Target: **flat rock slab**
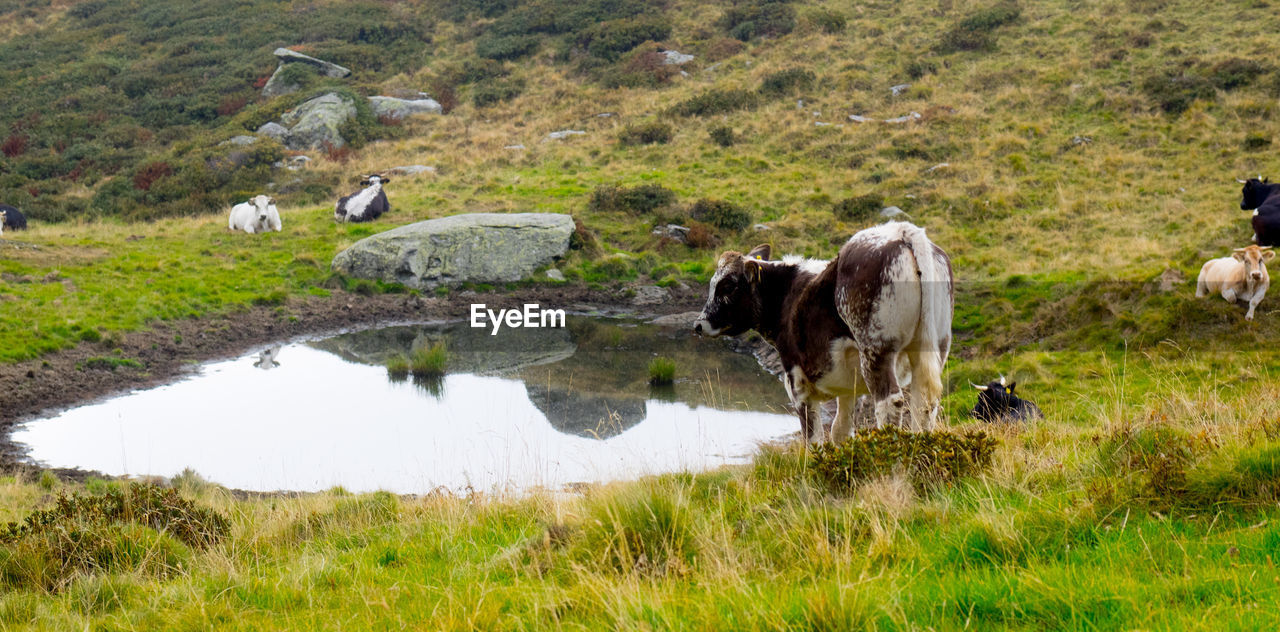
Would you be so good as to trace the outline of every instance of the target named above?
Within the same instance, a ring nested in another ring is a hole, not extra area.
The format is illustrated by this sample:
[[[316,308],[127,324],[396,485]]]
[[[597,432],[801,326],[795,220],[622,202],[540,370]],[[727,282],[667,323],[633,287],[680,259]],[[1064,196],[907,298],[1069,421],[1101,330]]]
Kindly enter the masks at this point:
[[[318,59],[286,48],[281,47],[276,49],[273,53],[279,60],[281,64],[294,63],[303,63],[314,67],[323,75],[334,78],[342,78],[351,74],[350,70],[342,66]]]
[[[456,286],[466,282],[479,283],[502,283],[519,281],[566,253],[575,227],[571,216],[562,214],[532,213],[512,214],[474,213],[418,222],[364,238],[334,257],[331,270],[351,277],[400,283],[413,289],[430,290],[440,286]]]

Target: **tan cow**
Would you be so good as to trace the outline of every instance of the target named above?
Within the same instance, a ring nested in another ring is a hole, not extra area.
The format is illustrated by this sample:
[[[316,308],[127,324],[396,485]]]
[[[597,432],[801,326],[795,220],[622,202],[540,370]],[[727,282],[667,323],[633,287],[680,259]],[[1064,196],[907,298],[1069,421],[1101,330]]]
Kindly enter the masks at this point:
[[[1212,293],[1219,293],[1227,302],[1248,301],[1248,310],[1245,317],[1247,321],[1253,319],[1255,308],[1263,298],[1269,286],[1269,276],[1265,264],[1275,256],[1270,248],[1262,248],[1256,245],[1235,249],[1232,256],[1209,260],[1204,264],[1198,277],[1196,293],[1196,297],[1204,297]]]

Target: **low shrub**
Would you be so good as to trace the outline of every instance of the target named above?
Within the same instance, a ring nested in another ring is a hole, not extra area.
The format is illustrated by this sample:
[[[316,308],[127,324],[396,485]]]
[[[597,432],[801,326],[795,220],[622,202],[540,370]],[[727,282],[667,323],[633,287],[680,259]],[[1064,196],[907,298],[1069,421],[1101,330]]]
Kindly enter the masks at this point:
[[[669,111],[672,114],[682,116],[705,116],[725,113],[755,107],[758,102],[757,93],[740,89],[711,89],[674,105]]]
[[[723,29],[732,37],[744,42],[757,37],[776,37],[790,33],[796,27],[796,16],[794,8],[784,2],[776,2],[768,0],[754,0],[756,1],[730,7],[717,22],[717,26]]]
[[[668,124],[657,121],[652,121],[632,126],[628,126],[621,131],[618,136],[619,143],[623,146],[631,146],[653,144],[665,144],[673,138],[673,128]]]
[[[0,586],[51,591],[61,590],[76,576],[83,573],[127,571],[137,569],[162,574],[180,567],[190,556],[187,547],[203,548],[216,544],[228,535],[231,523],[218,512],[197,506],[173,489],[134,483],[125,488],[108,488],[100,495],[59,495],[51,508],[34,511],[20,523],[10,522],[0,530]]]
[[[524,88],[523,80],[495,80],[475,84],[472,89],[472,101],[478,107],[486,107],[510,100],[521,94]]]
[[[506,36],[486,35],[476,39],[476,55],[482,58],[496,60],[514,60],[528,56],[537,50],[541,42],[541,37],[534,35],[510,35]]]
[[[871,217],[885,207],[883,196],[873,193],[844,199],[834,203],[832,210],[837,219],[844,221],[859,221]]]
[[[847,23],[847,18],[843,13],[828,9],[819,8],[809,12],[806,16],[807,20],[823,32],[830,34],[836,34],[845,30]]]
[[[694,219],[708,223],[724,230],[739,231],[751,225],[751,216],[748,211],[728,201],[708,199],[704,198],[697,201],[690,210],[690,216]]]
[[[1020,9],[1015,2],[1003,2],[994,6],[976,11],[967,16],[944,33],[938,48],[944,52],[991,50],[995,48],[995,40],[994,31],[998,28],[1013,22],[1020,16]]]
[[[1247,86],[1253,83],[1260,77],[1271,71],[1270,67],[1252,59],[1232,58],[1216,64],[1207,69],[1208,80],[1219,90],[1230,91]]]
[[[618,60],[622,55],[647,41],[658,41],[668,38],[671,32],[671,25],[664,17],[647,15],[634,18],[602,22],[582,32],[577,39],[578,46],[586,50],[591,57],[604,61],[611,62]]]
[[[1187,109],[1196,99],[1213,100],[1216,96],[1214,86],[1208,79],[1192,73],[1162,73],[1148,77],[1142,82],[1142,89],[1157,105],[1163,111],[1170,114],[1179,114]]]
[[[599,255],[602,251],[599,240],[593,231],[587,228],[585,224],[579,219],[574,217],[575,229],[570,238],[569,246],[570,250],[580,251],[588,258],[593,258]]]
[[[806,69],[798,68],[791,68],[766,75],[762,81],[759,91],[763,96],[778,97],[794,94],[798,91],[811,88],[817,79],[814,73]]]
[[[677,198],[675,192],[655,184],[645,184],[630,188],[611,185],[597,187],[592,193],[588,203],[590,210],[600,212],[619,212],[635,215],[645,214],[660,208],[674,204]]]
[[[721,147],[731,147],[736,141],[734,133],[731,127],[722,125],[714,127],[709,130],[709,136],[714,143]]]
[[[816,480],[834,493],[850,493],[862,482],[892,474],[899,468],[906,472],[917,486],[949,482],[984,471],[990,467],[998,440],[981,430],[958,433],[942,431],[912,433],[890,425],[884,428],[859,431],[858,435],[841,443],[820,444],[811,451],[811,471]]]
[[[690,229],[686,237],[686,242],[688,246],[697,249],[710,249],[718,245],[719,241],[710,226],[701,222],[691,222],[689,228]]]

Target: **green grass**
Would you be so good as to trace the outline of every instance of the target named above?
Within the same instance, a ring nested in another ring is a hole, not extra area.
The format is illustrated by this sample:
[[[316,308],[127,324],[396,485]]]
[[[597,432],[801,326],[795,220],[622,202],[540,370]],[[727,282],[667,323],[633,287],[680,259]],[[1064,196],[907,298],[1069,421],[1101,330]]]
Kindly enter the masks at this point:
[[[410,361],[408,356],[402,353],[398,353],[389,358],[386,362],[385,366],[389,377],[394,380],[403,380],[408,377],[410,370]]]
[[[444,375],[448,365],[449,359],[446,344],[442,341],[435,343],[429,343],[411,351],[408,357],[408,371],[416,378],[437,378]]]
[[[673,383],[677,368],[675,361],[669,358],[660,356],[652,359],[648,364],[649,382],[652,385],[669,385]]]

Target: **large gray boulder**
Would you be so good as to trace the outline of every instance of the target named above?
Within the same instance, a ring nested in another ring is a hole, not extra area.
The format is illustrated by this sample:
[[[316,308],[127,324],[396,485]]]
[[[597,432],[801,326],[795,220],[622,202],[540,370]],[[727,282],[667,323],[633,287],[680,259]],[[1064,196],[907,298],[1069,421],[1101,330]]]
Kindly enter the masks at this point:
[[[343,123],[357,115],[356,105],[348,98],[335,93],[328,93],[304,102],[281,116],[281,121],[290,131],[283,141],[287,148],[294,150],[315,150],[341,147],[346,144],[339,131]]]
[[[351,74],[350,70],[342,66],[318,59],[286,48],[281,47],[272,52],[282,65],[290,63],[303,63],[314,67],[319,73],[331,78],[343,78]]]
[[[455,286],[465,282],[498,283],[519,281],[567,252],[575,221],[568,215],[536,213],[510,214],[474,213],[418,222],[364,238],[336,255],[331,266],[333,271],[353,277],[400,283],[411,288],[427,290],[443,285]]]
[[[443,114],[441,103],[429,98],[409,100],[386,96],[374,96],[369,98],[371,108],[375,116],[400,120],[412,115],[423,114]]]
[[[351,74],[350,69],[281,47],[276,49],[273,53],[279,61],[279,65],[271,77],[263,87],[263,96],[269,98],[298,91],[301,86],[286,79],[283,71],[286,66],[294,63],[308,66],[318,74],[328,77],[337,78],[342,78]]]

